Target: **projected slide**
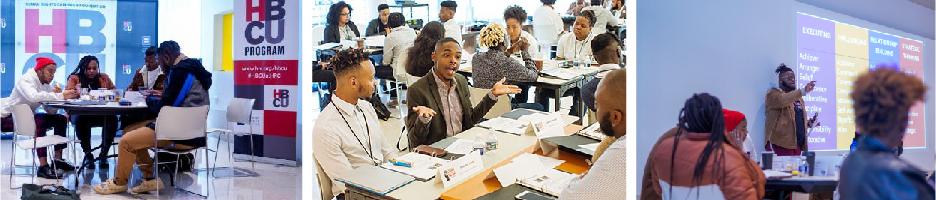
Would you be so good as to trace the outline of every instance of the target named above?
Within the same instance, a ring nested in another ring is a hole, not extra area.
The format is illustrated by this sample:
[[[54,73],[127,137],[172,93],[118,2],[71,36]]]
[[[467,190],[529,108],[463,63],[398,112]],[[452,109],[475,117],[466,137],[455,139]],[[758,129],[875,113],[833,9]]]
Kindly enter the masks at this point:
[[[850,97],[853,81],[862,73],[880,66],[895,68],[923,79],[922,42],[895,35],[838,22],[804,13],[797,13],[797,63],[796,69],[798,87],[802,87],[810,81],[817,80],[817,86],[813,92],[804,97],[808,117],[818,112],[821,126],[809,130],[808,145],[811,150],[825,150],[848,149],[855,132],[854,113]],[[904,143],[904,148],[925,147],[925,134],[924,105],[920,103],[910,110],[909,125]]]

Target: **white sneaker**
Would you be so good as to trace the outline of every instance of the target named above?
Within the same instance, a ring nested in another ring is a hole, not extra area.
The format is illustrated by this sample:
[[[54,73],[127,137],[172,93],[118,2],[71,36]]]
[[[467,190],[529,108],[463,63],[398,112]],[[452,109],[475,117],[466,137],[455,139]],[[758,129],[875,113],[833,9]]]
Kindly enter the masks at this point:
[[[160,179],[156,178],[156,179],[142,181],[138,186],[132,188],[131,191],[134,193],[144,193],[152,191],[160,190],[161,189],[163,184]]]
[[[114,179],[110,179],[94,187],[93,189],[96,193],[101,194],[110,194],[119,193],[127,191],[127,187],[126,185],[120,186],[122,185],[117,185]]]

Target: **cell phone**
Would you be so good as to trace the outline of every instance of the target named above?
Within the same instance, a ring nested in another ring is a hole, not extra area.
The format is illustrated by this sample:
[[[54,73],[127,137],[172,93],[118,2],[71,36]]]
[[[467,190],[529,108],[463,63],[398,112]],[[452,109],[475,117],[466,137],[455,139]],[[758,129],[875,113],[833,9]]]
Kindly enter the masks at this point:
[[[550,197],[542,195],[541,194],[528,191],[524,191],[515,196],[515,199],[520,200],[554,200],[555,198]]]

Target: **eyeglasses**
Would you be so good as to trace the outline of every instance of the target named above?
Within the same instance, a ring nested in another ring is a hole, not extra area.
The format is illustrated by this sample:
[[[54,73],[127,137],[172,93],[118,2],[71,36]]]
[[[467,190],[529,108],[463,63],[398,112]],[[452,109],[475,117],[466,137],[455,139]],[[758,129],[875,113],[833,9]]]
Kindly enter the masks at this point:
[[[350,13],[344,13],[340,14],[340,16],[349,16],[352,14]]]

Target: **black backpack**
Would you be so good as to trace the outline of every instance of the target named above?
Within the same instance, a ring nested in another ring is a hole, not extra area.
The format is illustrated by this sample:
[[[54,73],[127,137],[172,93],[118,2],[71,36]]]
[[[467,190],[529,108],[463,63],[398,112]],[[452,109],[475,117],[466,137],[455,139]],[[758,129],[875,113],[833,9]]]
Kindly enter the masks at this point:
[[[178,162],[179,172],[191,172],[194,167],[194,163],[195,156],[190,153],[185,154],[178,155]],[[177,155],[165,152],[159,152],[156,156],[160,162],[174,161],[177,159]],[[176,163],[164,163],[157,165],[160,172],[174,173],[175,171]]]

